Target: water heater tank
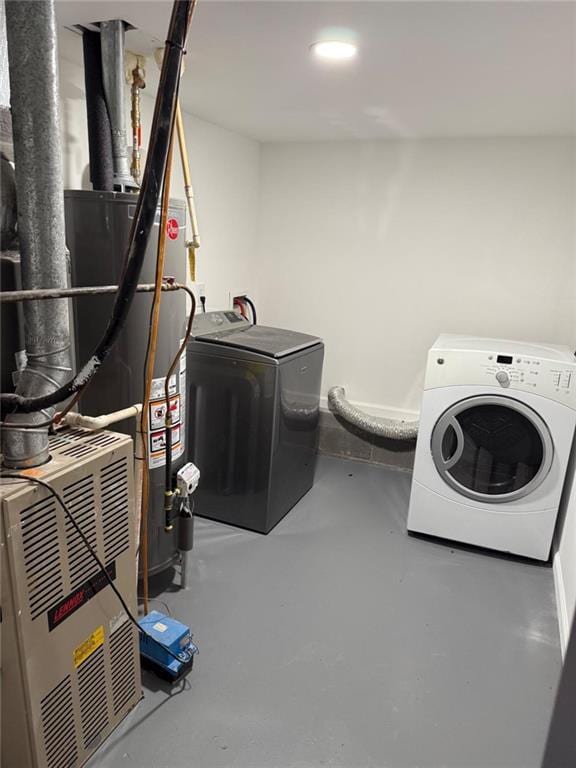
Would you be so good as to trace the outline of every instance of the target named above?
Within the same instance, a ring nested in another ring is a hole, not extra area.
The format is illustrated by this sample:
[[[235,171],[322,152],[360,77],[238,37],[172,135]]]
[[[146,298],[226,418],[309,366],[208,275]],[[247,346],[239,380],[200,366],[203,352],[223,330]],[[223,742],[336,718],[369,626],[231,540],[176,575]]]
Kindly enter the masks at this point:
[[[136,196],[129,193],[66,190],[65,195],[66,237],[71,256],[72,285],[79,286],[119,284],[129,236],[136,207]],[[164,452],[164,379],[182,339],[185,322],[186,305],[184,292],[173,292],[162,295],[158,342],[149,417],[151,427],[148,437],[150,477],[150,496],[148,514],[148,558],[150,575],[159,572],[173,564],[177,551],[177,524],[172,532],[166,533],[163,506],[165,457]],[[92,383],[87,387],[79,403],[80,411],[87,415],[97,415],[117,410],[143,401],[144,372],[152,298],[152,293],[135,294],[127,320],[120,337]],[[76,363],[79,367],[87,361],[108,323],[114,299],[113,295],[75,298],[73,309]],[[164,274],[184,283],[186,279],[185,236],[185,202],[171,199],[168,215]],[[170,385],[170,405],[173,416],[173,468],[176,472],[185,463],[185,410],[185,354]],[[160,214],[158,209],[140,279],[141,283],[154,283]],[[113,427],[134,437],[136,424],[133,419]]]

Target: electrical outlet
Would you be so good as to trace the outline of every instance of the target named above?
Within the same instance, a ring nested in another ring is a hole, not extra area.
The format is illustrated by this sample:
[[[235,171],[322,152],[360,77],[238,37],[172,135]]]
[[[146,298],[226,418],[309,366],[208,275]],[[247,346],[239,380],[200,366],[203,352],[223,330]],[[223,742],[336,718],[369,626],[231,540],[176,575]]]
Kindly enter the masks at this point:
[[[240,290],[229,291],[229,308],[234,310],[234,303],[236,298],[242,298],[249,295],[249,291],[244,289]]]
[[[196,303],[196,312],[202,312],[202,298],[206,296],[205,289],[205,284],[201,282],[192,282],[188,284],[194,295]]]

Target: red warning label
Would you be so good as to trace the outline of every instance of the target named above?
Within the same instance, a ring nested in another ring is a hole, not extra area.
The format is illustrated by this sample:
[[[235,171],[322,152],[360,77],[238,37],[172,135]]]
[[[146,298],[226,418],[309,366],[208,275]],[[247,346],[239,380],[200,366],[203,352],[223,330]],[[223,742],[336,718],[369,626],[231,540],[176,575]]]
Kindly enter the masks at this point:
[[[150,433],[149,458],[151,467],[162,465],[165,463],[165,434],[166,400],[154,400],[150,402],[150,411],[149,416],[151,432]],[[169,399],[169,405],[172,423],[171,434],[172,449],[178,449],[181,444],[180,422],[181,418],[181,401],[180,394],[177,394]]]
[[[150,415],[149,415],[151,430],[159,429],[165,427],[166,407],[166,400],[155,400],[150,402]],[[172,424],[176,424],[180,422],[180,395],[178,394],[170,398],[170,412]]]

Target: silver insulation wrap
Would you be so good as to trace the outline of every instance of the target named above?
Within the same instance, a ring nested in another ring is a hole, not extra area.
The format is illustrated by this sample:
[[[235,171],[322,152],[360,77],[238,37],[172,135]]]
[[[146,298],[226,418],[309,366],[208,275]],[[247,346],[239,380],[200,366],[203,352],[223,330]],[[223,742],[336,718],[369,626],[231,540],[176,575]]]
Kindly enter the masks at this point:
[[[405,421],[390,419],[377,418],[365,413],[351,404],[346,398],[344,388],[340,386],[333,386],[328,393],[328,403],[331,410],[346,421],[368,433],[378,436],[396,440],[406,440],[415,439],[418,433],[419,421]]]

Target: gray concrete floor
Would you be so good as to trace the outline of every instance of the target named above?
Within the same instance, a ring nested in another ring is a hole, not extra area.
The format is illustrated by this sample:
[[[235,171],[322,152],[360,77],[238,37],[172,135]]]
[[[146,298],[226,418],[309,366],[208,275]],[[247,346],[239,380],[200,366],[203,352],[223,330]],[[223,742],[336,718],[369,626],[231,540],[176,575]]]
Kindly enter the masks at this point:
[[[144,699],[97,754],[90,765],[113,768],[315,768],[320,765],[353,768],[526,768],[539,766],[561,663],[551,568],[405,535],[410,473],[322,456],[314,488],[267,538],[197,518],[192,587],[186,593],[170,590],[160,596],[175,617],[191,625],[201,652],[186,684],[171,689],[147,674]]]

